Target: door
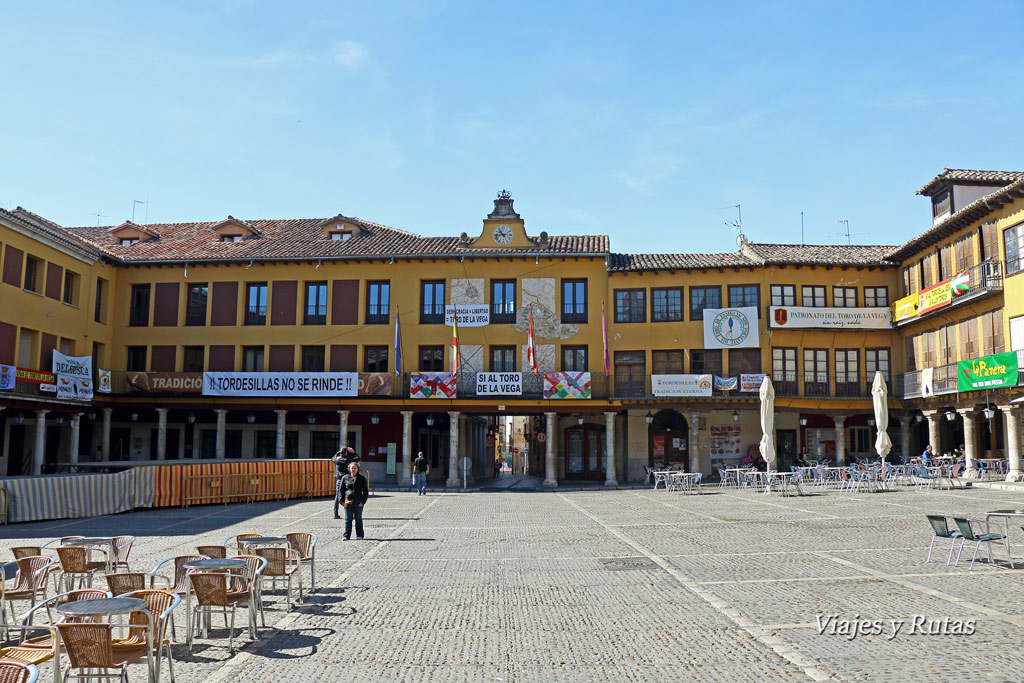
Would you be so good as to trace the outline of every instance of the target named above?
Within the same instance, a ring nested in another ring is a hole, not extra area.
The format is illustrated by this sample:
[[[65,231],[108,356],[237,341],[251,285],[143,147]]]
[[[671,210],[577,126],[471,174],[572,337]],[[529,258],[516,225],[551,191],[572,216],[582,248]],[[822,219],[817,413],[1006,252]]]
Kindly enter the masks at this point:
[[[776,434],[777,444],[777,454],[778,458],[777,471],[788,471],[791,466],[796,464],[797,446],[797,434],[796,430],[777,430]]]
[[[110,461],[121,461],[130,459],[130,440],[131,430],[128,428],[117,427],[117,428],[112,427],[110,430],[110,450],[109,457]]]
[[[17,476],[30,475],[32,467],[31,462],[31,454],[26,452],[26,428],[22,425],[8,423],[9,432],[8,447],[8,461],[7,476]]]
[[[56,473],[56,465],[60,456],[61,444],[60,445],[61,428],[57,426],[48,426],[46,430],[46,441],[44,457],[43,473]]]
[[[604,428],[596,425],[586,425],[567,429],[565,433],[566,453],[566,479],[604,480]]]

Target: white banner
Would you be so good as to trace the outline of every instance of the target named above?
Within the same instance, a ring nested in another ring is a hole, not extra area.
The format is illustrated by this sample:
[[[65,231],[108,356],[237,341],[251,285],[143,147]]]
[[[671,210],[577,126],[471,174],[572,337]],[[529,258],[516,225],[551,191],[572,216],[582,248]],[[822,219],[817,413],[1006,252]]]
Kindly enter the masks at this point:
[[[737,308],[713,309],[708,308],[703,310],[704,334],[704,349],[759,348],[758,323],[758,316],[757,307],[739,307]]]
[[[291,372],[268,372],[258,373],[236,372],[204,372],[202,394],[209,396],[236,396],[241,397],[262,396],[313,397],[354,397],[358,395],[358,373],[352,372],[313,373]]]
[[[477,373],[476,388],[477,395],[522,395],[522,373],[516,372],[504,373],[490,372]]]
[[[93,397],[93,382],[91,378],[85,378],[73,375],[68,375],[58,374],[56,377],[56,384],[57,398],[62,399],[85,400],[91,400]]]
[[[863,330],[892,328],[891,309],[887,307],[859,308],[830,308],[783,306],[772,306],[770,310],[770,318],[769,323],[772,328],[789,329],[852,329]]]
[[[93,399],[92,360],[91,356],[73,357],[54,350],[52,358],[52,371],[56,376],[57,397],[63,399],[88,400]]]
[[[111,370],[97,369],[98,384],[97,391],[103,393],[111,393]]]
[[[486,304],[478,305],[446,305],[445,310],[445,325],[451,326],[457,308],[458,316],[458,323],[459,327],[474,327],[485,326],[489,324],[489,317],[490,307]]]
[[[15,388],[16,376],[16,366],[10,365],[4,365],[0,364],[0,390],[9,390]]]
[[[713,378],[711,374],[679,374],[675,375],[651,375],[652,392],[654,396],[695,397],[712,396]]]
[[[762,383],[766,375],[764,372],[759,374],[740,374],[740,392],[759,392]]]
[[[934,368],[924,368],[921,372],[920,377],[921,393],[922,397],[926,398],[934,396]]]

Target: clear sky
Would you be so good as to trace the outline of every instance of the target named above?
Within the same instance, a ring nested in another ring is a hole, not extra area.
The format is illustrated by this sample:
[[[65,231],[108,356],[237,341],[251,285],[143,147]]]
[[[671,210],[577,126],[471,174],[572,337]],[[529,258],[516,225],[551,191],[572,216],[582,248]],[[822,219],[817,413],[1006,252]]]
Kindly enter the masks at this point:
[[[729,2],[246,2],[13,2],[1,1],[0,79],[4,95],[0,111],[0,207],[24,206],[64,225],[111,224],[130,218],[133,200],[147,201],[149,222],[352,215],[429,235],[477,234],[497,189],[510,189],[531,233],[610,234],[614,251],[734,251],[734,204],[742,204],[744,230],[752,241],[800,242],[800,211],[805,213],[807,243],[837,243],[846,218],[857,243],[897,243],[929,227],[929,204],[913,192],[944,167],[1024,170],[1023,5],[1019,2]]]

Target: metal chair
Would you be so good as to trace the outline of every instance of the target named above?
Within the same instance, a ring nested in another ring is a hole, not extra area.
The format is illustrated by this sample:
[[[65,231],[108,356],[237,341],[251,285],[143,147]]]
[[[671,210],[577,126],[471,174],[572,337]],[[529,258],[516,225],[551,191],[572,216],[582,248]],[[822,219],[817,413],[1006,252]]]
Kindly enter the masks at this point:
[[[91,587],[94,572],[106,568],[107,562],[89,561],[87,549],[83,547],[65,546],[55,548],[60,560],[61,568],[58,580],[58,584],[69,590],[73,589],[75,580],[79,581],[79,588]]]
[[[226,538],[223,544],[226,548],[229,544],[234,543],[236,550],[236,554],[242,554],[246,552],[246,548],[242,541],[246,540],[246,539],[259,537],[265,535],[260,533],[242,533],[234,536],[230,536]]]
[[[254,550],[255,554],[267,561],[261,575],[263,579],[271,579],[276,589],[277,579],[284,579],[286,583],[286,599],[287,609],[291,610],[292,586],[292,577],[298,572],[298,602],[303,602],[302,589],[301,562],[298,552],[290,548],[272,547],[261,547]]]
[[[148,575],[142,572],[126,572],[124,573],[116,573],[106,574],[105,578],[112,594],[117,596],[136,591],[146,589],[146,579]]]
[[[227,548],[222,545],[201,545],[196,547],[199,554],[204,555],[210,558],[219,559],[225,559],[227,556]]]
[[[127,683],[127,666],[148,656],[146,646],[113,648],[113,625],[104,623],[61,623],[56,626],[70,663],[65,666],[63,678],[65,682],[71,677],[80,678],[114,678]],[[117,673],[97,673],[92,669],[100,669],[106,671],[116,670]],[[77,670],[83,673],[73,673]]]
[[[231,590],[231,575],[224,573],[202,572],[193,572],[188,575],[197,603],[192,613],[192,618],[189,624],[187,639],[190,652],[194,641],[194,632],[203,627],[204,637],[209,637],[209,622],[212,611],[230,608],[229,643],[229,650],[233,650],[234,623],[236,610],[239,605],[247,605],[249,612],[250,637],[255,638],[253,602],[251,590]]]
[[[240,572],[236,571],[231,573],[232,580],[230,590],[234,591],[249,590],[254,607],[259,610],[262,625],[266,628],[262,591],[262,575],[267,563],[267,559],[258,555],[239,555],[234,558],[246,562],[246,568]],[[257,637],[259,636],[255,615],[252,614],[252,626]]]
[[[119,567],[123,567],[126,571],[130,571],[128,559],[134,543],[137,537],[127,535],[113,537],[114,554],[110,565],[111,569],[116,571]]]
[[[173,683],[175,678],[170,640],[165,638],[166,628],[173,610],[181,601],[179,596],[169,591],[149,589],[133,591],[122,597],[144,599],[147,612],[139,611],[131,613],[129,622],[131,626],[127,637],[114,639],[113,644],[115,651],[120,648],[133,648],[146,645],[146,629],[152,627],[152,643],[154,662],[154,681],[158,681],[163,654],[167,656],[170,680]],[[150,625],[150,614],[156,620],[155,624]]]
[[[316,546],[318,542],[318,535],[310,532],[292,532],[285,535],[288,540],[290,547],[298,552],[302,565],[308,565],[310,570],[310,592],[315,592],[315,558]]]
[[[987,532],[979,534],[975,533],[972,527],[972,522],[980,524],[985,524],[980,520],[971,520],[966,518],[954,517],[953,519],[963,537],[963,541],[953,566],[958,566],[959,560],[966,542],[973,540],[976,544],[969,569],[969,571],[973,571],[973,566],[981,543],[988,543],[989,563],[993,562],[991,543],[994,541],[1001,541],[1006,537],[1001,534],[991,533]]]
[[[42,546],[22,546],[20,547],[12,547],[11,550],[15,560],[18,560],[27,557],[42,556]]]
[[[946,565],[948,566],[951,560],[953,551],[955,547],[955,540],[964,538],[959,530],[949,530],[946,516],[936,515],[925,515],[933,529],[933,533],[925,563],[929,563],[932,552],[936,539],[941,538],[948,539],[951,543]]]
[[[183,555],[165,559],[157,564],[150,573],[150,588],[155,587],[155,579],[160,578],[166,581],[165,589],[179,596],[185,596],[189,589],[188,570],[184,567],[185,563],[209,558],[203,555]],[[173,563],[173,575],[169,577],[158,573],[161,567],[168,563]],[[172,612],[171,619],[171,629],[172,639],[176,638],[176,630]]]
[[[11,623],[17,622],[14,605],[14,601],[27,600],[30,604],[30,608],[35,605],[37,596],[41,593],[44,601],[47,597],[46,584],[47,569],[54,564],[54,559],[42,556],[36,556],[17,559],[18,572],[15,586],[3,592],[3,598],[10,607],[11,613]]]

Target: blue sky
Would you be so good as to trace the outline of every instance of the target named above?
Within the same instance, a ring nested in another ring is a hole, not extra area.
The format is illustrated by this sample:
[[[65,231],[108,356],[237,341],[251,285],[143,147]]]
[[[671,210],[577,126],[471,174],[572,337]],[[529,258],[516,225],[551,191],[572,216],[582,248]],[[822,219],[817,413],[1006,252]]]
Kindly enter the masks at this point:
[[[745,231],[752,241],[800,242],[800,211],[805,213],[807,243],[837,243],[846,218],[858,243],[898,243],[930,225],[928,203],[913,192],[944,167],[1024,170],[1020,38],[1024,31],[1024,4],[1013,2],[933,3],[691,3],[273,2],[221,1],[188,3],[1,3],[5,39],[0,42],[0,80],[6,97],[0,109],[0,207],[24,206],[66,226],[94,224],[99,210],[110,225],[130,217],[133,200],[149,200],[148,221],[353,215],[428,235],[477,233],[497,189],[510,189],[531,233],[610,234],[614,251],[733,251],[734,204],[742,204]]]

